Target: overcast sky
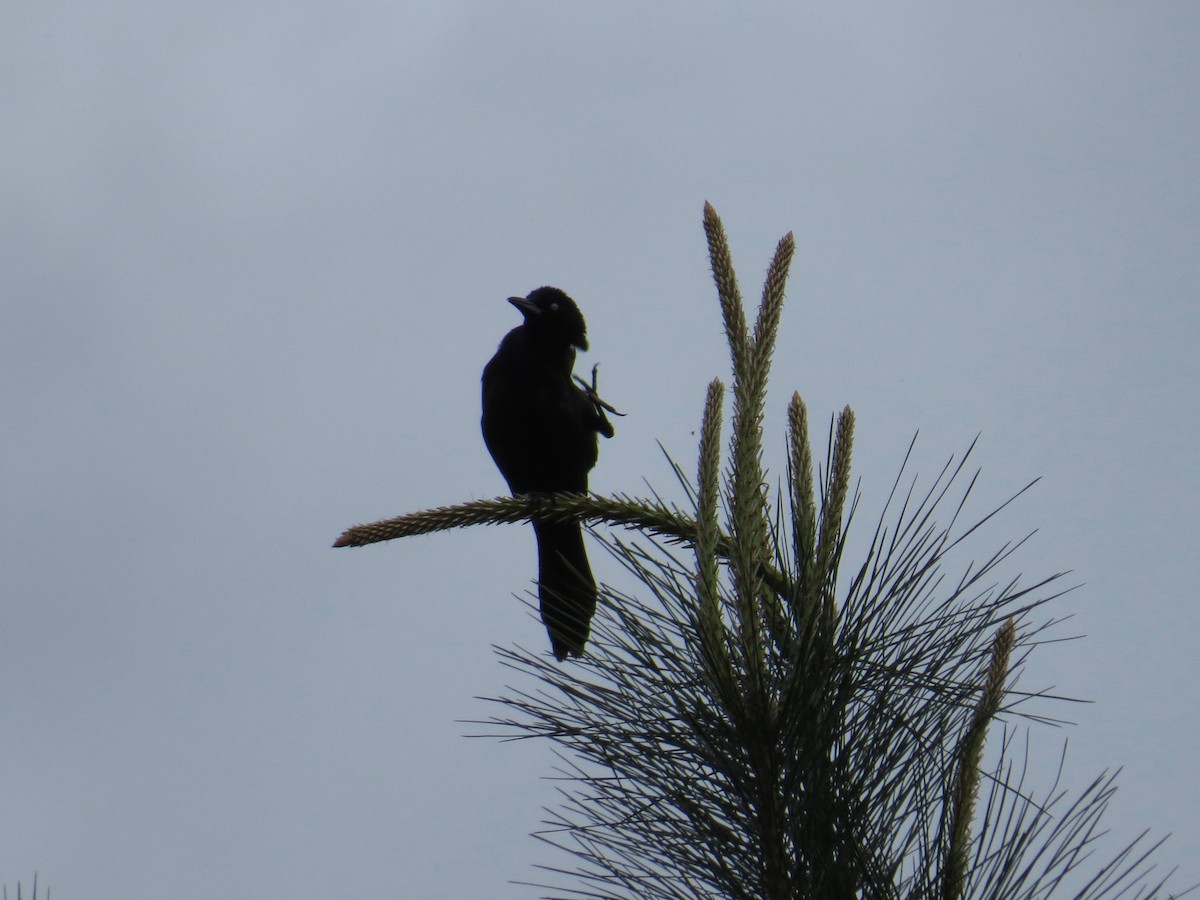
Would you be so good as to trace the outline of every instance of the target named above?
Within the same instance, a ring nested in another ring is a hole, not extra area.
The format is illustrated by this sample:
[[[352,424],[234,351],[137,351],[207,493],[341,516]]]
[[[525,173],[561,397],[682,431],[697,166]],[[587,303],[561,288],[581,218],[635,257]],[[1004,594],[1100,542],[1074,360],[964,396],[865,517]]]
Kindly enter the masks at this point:
[[[328,547],[347,525],[503,491],[478,432],[479,371],[518,316],[504,298],[548,282],[568,290],[584,311],[605,397],[626,412],[592,476],[596,491],[677,490],[656,442],[690,468],[706,382],[729,371],[700,219],[707,198],[725,219],[746,297],[755,298],[777,238],[794,230],[797,248],[775,363],[766,441],[777,473],[787,396],[799,389],[819,430],[844,403],[855,408],[863,528],[876,516],[911,435],[920,429],[915,468],[931,476],[979,432],[980,512],[1039,475],[1045,478],[975,544],[978,556],[1038,528],[1011,568],[1036,577],[1069,568],[1084,586],[1051,610],[1087,640],[1042,648],[1021,683],[1098,701],[1057,711],[1079,725],[1032,735],[1052,751],[1071,738],[1066,784],[1082,789],[1103,767],[1126,766],[1109,823],[1119,836],[1173,832],[1161,858],[1200,880],[1197,561],[1200,232],[1200,7],[1194,3],[804,4],[483,3],[9,0],[0,5],[0,464],[4,473],[0,525],[0,884],[39,879],[57,899],[532,897],[533,863],[568,863],[529,836],[554,798],[549,747],[464,737],[511,680],[490,645],[549,649],[543,627],[519,601],[534,577],[533,535],[521,526],[444,533],[353,551]],[[618,580],[619,566],[592,544],[598,578]]]

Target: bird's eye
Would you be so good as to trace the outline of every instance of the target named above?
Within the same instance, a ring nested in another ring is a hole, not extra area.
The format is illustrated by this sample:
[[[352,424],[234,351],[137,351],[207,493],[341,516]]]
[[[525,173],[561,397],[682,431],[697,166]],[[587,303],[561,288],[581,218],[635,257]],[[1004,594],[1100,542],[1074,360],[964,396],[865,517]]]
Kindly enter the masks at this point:
[[[559,304],[556,302],[552,302],[549,307],[550,311],[555,312],[559,310]]]

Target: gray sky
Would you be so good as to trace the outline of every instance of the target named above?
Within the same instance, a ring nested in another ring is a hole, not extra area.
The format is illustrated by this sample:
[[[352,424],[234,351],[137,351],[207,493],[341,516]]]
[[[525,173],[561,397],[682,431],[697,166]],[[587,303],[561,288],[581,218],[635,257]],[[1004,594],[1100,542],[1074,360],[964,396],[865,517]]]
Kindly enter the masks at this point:
[[[975,545],[979,553],[1039,528],[1012,568],[1035,577],[1068,568],[1085,586],[1054,609],[1089,639],[1036,653],[1022,683],[1099,701],[1058,711],[1079,726],[1033,734],[1051,753],[1070,736],[1068,784],[1081,789],[1102,767],[1126,766],[1109,824],[1125,839],[1147,827],[1174,834],[1162,857],[1198,879],[1196,516],[1197,511],[1200,8],[1193,3],[763,4],[754,11],[702,4],[109,2],[11,0],[0,6],[0,261],[1,526],[0,884],[39,876],[57,898],[530,897],[531,863],[566,863],[528,836],[553,798],[549,748],[462,737],[509,680],[490,644],[548,648],[543,628],[517,600],[534,575],[528,528],[474,529],[353,551],[328,549],[346,525],[502,491],[478,433],[478,373],[517,314],[503,299],[547,282],[567,289],[584,309],[605,396],[626,412],[592,479],[596,491],[674,490],[656,440],[690,467],[705,383],[729,371],[699,217],[705,198],[724,216],[747,297],[755,297],[777,238],[794,229],[798,247],[775,365],[767,441],[776,470],[787,396],[801,390],[819,427],[845,403],[855,408],[863,529],[876,516],[912,432],[921,429],[916,468],[929,476],[981,431],[979,513],[1039,474],[1045,479]],[[601,580],[620,576],[598,546],[592,560]]]

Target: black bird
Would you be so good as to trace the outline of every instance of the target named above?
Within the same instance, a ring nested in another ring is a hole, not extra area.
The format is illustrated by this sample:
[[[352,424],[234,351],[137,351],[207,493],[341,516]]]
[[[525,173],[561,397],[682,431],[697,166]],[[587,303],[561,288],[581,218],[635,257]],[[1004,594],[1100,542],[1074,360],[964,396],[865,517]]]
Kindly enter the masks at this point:
[[[482,431],[486,445],[514,495],[588,491],[588,474],[598,459],[598,433],[610,438],[614,433],[598,398],[571,381],[576,349],[588,349],[585,320],[574,301],[562,290],[547,286],[508,300],[523,313],[524,322],[507,334],[482,374]],[[558,660],[582,654],[597,601],[597,590],[585,550],[579,522],[533,521],[538,546],[540,610]]]

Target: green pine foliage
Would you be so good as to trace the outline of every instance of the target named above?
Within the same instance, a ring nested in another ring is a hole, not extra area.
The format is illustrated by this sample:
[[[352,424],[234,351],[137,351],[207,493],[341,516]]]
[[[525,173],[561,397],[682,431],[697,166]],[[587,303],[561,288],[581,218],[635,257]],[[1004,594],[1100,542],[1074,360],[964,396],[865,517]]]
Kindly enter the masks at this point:
[[[547,874],[561,883],[553,896],[583,898],[933,898],[1172,897],[1153,860],[1160,843],[1144,836],[1107,848],[1101,821],[1116,787],[1107,772],[1074,794],[1060,787],[1061,765],[1049,788],[1032,785],[1021,737],[1041,717],[1015,682],[1031,651],[1048,640],[1045,606],[1063,593],[1060,573],[1028,582],[1001,574],[1023,538],[954,567],[984,525],[1011,500],[976,521],[961,521],[978,473],[967,468],[973,446],[924,486],[909,473],[911,446],[861,560],[843,556],[858,500],[850,485],[855,415],[847,407],[836,417],[821,465],[816,465],[805,405],[797,393],[788,405],[786,490],[768,491],[762,456],[767,382],[794,244],[790,234],[775,249],[753,328],[746,317],[721,220],[706,203],[704,224],[732,362],[732,433],[726,447],[721,437],[726,387],[714,380],[705,397],[695,478],[675,466],[689,509],[652,497],[574,495],[477,501],[356,527],[338,539],[342,547],[454,527],[556,516],[622,526],[637,537],[610,536],[605,544],[638,584],[636,594],[605,589],[585,657],[565,666],[519,649],[499,649],[504,664],[535,679],[537,689],[508,689],[488,729],[505,737],[543,737],[555,742],[561,761],[561,802],[537,836],[567,852],[569,862]]]

